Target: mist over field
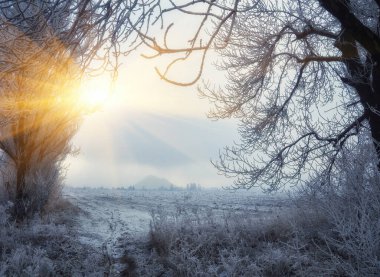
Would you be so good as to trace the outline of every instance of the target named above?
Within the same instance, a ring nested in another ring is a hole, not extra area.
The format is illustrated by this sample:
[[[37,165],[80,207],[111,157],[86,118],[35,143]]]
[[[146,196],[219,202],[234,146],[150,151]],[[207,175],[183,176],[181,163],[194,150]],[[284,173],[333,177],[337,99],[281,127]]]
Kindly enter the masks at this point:
[[[211,163],[209,159],[217,159],[219,150],[224,146],[232,143],[237,138],[236,123],[232,122],[213,122],[205,118],[199,118],[192,116],[184,116],[132,111],[126,109],[122,112],[106,114],[107,110],[95,114],[88,118],[74,139],[74,144],[81,149],[79,155],[72,157],[68,160],[69,166],[66,183],[71,186],[110,187],[128,186],[140,181],[149,174],[168,179],[176,185],[184,187],[189,183],[196,182],[208,187],[220,187],[230,185],[231,181],[219,175]]]

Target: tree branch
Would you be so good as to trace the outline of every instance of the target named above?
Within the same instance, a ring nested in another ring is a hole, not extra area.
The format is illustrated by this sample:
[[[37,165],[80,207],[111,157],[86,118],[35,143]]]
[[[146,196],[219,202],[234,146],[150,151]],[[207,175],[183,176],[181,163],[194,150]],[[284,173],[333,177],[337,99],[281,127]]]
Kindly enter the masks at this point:
[[[349,2],[346,0],[319,0],[321,6],[325,8],[328,12],[338,19],[344,29],[349,30],[350,34],[374,57],[379,61],[380,59],[380,38],[361,22],[349,9],[347,3]]]

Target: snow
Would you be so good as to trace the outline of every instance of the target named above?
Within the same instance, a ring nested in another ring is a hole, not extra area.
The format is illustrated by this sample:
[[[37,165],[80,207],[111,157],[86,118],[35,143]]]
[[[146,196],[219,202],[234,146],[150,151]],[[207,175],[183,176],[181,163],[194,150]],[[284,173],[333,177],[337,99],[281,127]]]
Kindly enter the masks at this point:
[[[151,218],[151,212],[157,208],[161,208],[171,212],[177,209],[181,206],[186,206],[201,209],[211,209],[215,212],[249,210],[259,216],[266,214],[270,214],[288,205],[286,197],[262,195],[247,191],[206,190],[198,191],[147,191],[114,189],[72,188],[66,188],[63,195],[73,204],[78,206],[83,212],[78,218],[81,236],[81,241],[91,244],[95,246],[99,246],[106,240],[126,234],[133,237],[143,237],[147,235]]]
[[[276,197],[258,195],[252,192],[243,191],[233,192],[222,190],[182,191],[148,191],[115,189],[71,188],[65,188],[64,197],[82,210],[77,218],[76,231],[80,242],[98,249],[109,257],[110,271],[116,277],[126,265],[119,262],[123,255],[127,254],[143,264],[151,254],[147,246],[148,238],[153,211],[159,209],[163,210],[167,213],[175,213],[184,207],[191,210],[209,210],[215,216],[220,216],[229,211],[239,212],[241,210],[245,212],[249,211],[259,217],[270,216],[275,212],[283,208],[287,200]]]

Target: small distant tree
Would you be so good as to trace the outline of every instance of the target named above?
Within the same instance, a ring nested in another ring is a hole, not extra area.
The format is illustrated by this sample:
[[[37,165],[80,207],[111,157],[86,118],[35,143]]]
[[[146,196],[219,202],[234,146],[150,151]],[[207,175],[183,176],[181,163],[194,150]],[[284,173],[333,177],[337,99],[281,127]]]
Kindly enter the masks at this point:
[[[201,185],[199,184],[194,183],[190,183],[186,185],[186,189],[189,191],[192,191],[201,190]]]
[[[216,65],[227,74],[227,83],[225,87],[205,82],[201,89],[201,95],[206,97],[216,105],[209,115],[216,119],[234,117],[241,121],[239,129],[242,142],[226,149],[220,155],[220,160],[215,164],[220,171],[228,176],[236,177],[235,187],[249,188],[257,185],[269,191],[276,190],[286,184],[295,185],[305,181],[318,172],[327,178],[320,182],[328,183],[330,174],[335,168],[335,160],[346,146],[363,143],[357,134],[369,132],[378,158],[380,158],[380,22],[380,2],[376,0],[302,0],[298,1],[258,0],[253,1],[235,0],[189,1],[178,2],[170,1],[171,5],[161,12],[160,16],[173,11],[200,19],[198,27],[189,37],[189,44],[183,47],[171,47],[168,41],[174,24],[168,25],[162,43],[153,36],[140,34],[144,41],[155,52],[155,56],[182,54],[179,58],[175,58],[164,71],[157,69],[158,74],[167,81],[177,85],[185,86],[195,84],[201,77],[207,54],[214,49],[221,55],[222,61]],[[173,68],[198,52],[202,53],[199,70],[193,80],[185,81],[170,78]]]

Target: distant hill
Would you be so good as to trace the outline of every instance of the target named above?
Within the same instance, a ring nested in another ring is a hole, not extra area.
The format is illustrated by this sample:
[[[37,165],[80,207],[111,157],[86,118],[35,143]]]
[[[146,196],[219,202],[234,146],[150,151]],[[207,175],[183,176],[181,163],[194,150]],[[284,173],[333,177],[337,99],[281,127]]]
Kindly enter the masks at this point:
[[[171,182],[164,178],[157,177],[152,175],[150,175],[145,177],[134,185],[135,189],[157,190],[163,189],[166,190],[177,188]]]

